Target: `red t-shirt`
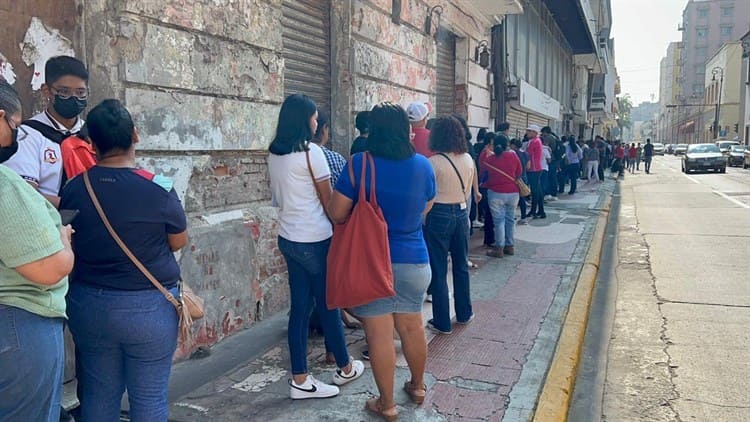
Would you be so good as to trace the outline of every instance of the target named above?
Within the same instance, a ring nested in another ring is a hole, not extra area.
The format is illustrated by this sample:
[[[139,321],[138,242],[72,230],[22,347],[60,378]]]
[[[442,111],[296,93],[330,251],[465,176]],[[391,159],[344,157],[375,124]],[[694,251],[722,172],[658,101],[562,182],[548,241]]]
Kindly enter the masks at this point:
[[[499,155],[489,155],[480,163],[481,171],[486,173],[488,177],[487,181],[484,186],[493,191],[499,193],[517,193],[519,192],[515,179],[520,178],[523,173],[522,165],[516,153],[512,151],[506,151]],[[494,167],[503,171],[514,178],[513,180],[492,168]]]
[[[633,159],[637,158],[637,150],[635,147],[631,147],[628,152],[629,156],[629,158],[633,158]]]
[[[625,152],[623,147],[619,146],[618,146],[615,151],[615,157],[621,159],[625,157]]]
[[[529,141],[526,150],[530,157],[530,172],[542,172],[542,160],[544,160],[543,147],[542,141],[539,137],[535,137]]]
[[[436,154],[429,149],[429,141],[430,131],[425,128],[413,128],[414,137],[412,141],[414,146],[417,153],[422,155],[428,158]]]

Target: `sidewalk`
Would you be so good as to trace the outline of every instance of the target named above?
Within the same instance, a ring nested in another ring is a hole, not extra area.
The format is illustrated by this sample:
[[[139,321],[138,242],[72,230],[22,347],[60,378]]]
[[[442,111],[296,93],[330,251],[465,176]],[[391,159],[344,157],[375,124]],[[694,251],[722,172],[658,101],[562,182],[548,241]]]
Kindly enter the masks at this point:
[[[480,230],[472,238],[470,259],[479,267],[472,270],[472,291],[475,319],[469,326],[455,326],[452,336],[436,336],[428,331],[427,381],[429,392],[423,407],[415,407],[401,390],[397,391],[400,419],[407,421],[431,421],[454,420],[477,421],[526,421],[531,416],[557,343],[561,325],[588,246],[602,199],[611,193],[614,183],[610,178],[595,190],[583,186],[575,196],[561,195],[559,200],[545,204],[548,219],[534,220],[527,226],[516,226],[516,255],[500,259],[485,257]],[[362,378],[342,388],[341,396],[325,400],[292,401],[288,395],[288,352],[285,340],[280,340],[256,357],[224,373],[217,373],[213,380],[171,402],[171,421],[282,421],[295,420],[318,421],[363,421],[376,420],[363,410],[365,400],[378,393],[369,370]],[[325,365],[322,337],[311,338],[310,356],[311,373],[329,383],[334,367]],[[346,330],[350,353],[358,359],[366,345],[362,330]],[[400,353],[395,384],[397,389],[408,379],[408,370]],[[175,370],[184,380],[193,366],[200,366],[200,361],[194,360],[177,365]],[[243,340],[252,348],[253,333],[247,333]],[[426,321],[432,311],[427,303],[424,312]],[[242,348],[236,342],[233,346],[240,354]]]

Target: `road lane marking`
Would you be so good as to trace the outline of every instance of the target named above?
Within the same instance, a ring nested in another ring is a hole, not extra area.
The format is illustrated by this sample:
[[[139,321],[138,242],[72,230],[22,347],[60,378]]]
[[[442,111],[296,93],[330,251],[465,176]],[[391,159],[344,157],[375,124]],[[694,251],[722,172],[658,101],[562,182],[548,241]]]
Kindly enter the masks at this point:
[[[711,187],[707,185],[705,185],[710,188],[713,192],[735,204],[741,207],[746,209],[750,209],[750,205],[748,205],[727,195],[726,194]],[[694,183],[704,185],[691,176],[685,175],[686,178]]]

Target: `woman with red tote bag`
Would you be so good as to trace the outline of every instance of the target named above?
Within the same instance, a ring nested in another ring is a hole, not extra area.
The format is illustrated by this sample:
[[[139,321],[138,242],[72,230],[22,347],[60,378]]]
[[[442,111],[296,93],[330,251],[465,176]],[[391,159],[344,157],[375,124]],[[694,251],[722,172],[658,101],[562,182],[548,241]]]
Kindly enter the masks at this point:
[[[336,186],[329,209],[331,219],[338,224],[347,222],[355,206],[361,206],[360,188],[369,193],[364,200],[376,201],[387,225],[388,251],[392,268],[395,296],[382,297],[354,307],[353,312],[363,321],[374,376],[379,389],[380,397],[369,400],[365,406],[368,410],[387,420],[396,420],[397,412],[394,397],[394,377],[396,357],[393,337],[394,327],[399,334],[406,359],[411,372],[411,379],[404,387],[414,402],[421,404],[425,398],[424,372],[427,348],[421,311],[431,274],[428,254],[422,231],[423,217],[430,209],[436,193],[435,175],[429,162],[424,156],[416,154],[410,140],[410,126],[406,112],[400,106],[389,103],[380,103],[370,112],[369,123],[368,154],[355,154],[343,172]],[[383,245],[379,250],[364,251],[380,260],[386,252]],[[331,264],[357,267],[354,263],[331,259]],[[369,279],[362,273],[358,279],[362,282]]]

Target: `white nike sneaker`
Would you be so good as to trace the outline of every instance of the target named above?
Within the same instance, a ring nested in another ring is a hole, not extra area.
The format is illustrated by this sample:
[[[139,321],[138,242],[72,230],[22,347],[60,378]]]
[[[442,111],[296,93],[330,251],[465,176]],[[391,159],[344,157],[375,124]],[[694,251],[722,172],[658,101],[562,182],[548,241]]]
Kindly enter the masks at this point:
[[[358,360],[351,360],[351,371],[348,373],[344,373],[342,369],[336,369],[333,378],[333,383],[339,386],[341,386],[355,380],[360,377],[361,377],[364,372],[364,365],[362,361]]]
[[[316,379],[311,375],[308,376],[304,383],[300,385],[296,384],[293,379],[289,380],[290,390],[290,396],[293,400],[317,398],[330,398],[338,395],[340,391],[339,388],[333,385],[326,384]]]

